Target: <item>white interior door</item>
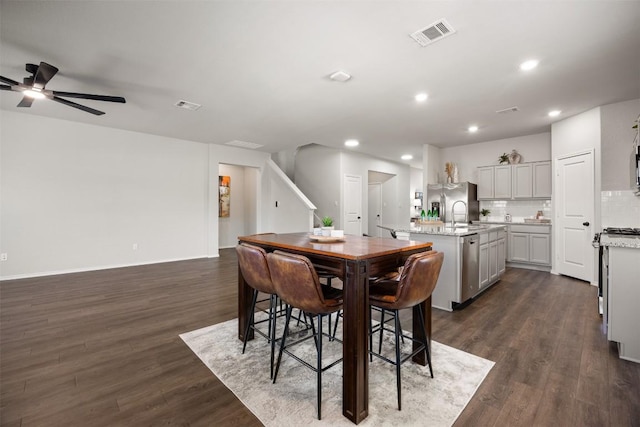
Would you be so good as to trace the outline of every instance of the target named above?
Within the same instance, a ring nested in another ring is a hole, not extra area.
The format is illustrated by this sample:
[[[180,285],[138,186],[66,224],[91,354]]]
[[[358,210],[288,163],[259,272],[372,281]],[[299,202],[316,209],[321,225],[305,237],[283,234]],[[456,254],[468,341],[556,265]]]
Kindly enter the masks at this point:
[[[588,152],[580,154],[556,159],[556,225],[557,229],[556,236],[557,245],[556,258],[556,271],[561,274],[573,277],[590,282],[593,281],[593,266],[594,252],[591,245],[592,235],[592,225],[595,215],[594,196],[595,190],[593,152]]]
[[[352,235],[362,235],[362,180],[361,176],[351,175],[344,175],[344,216],[345,220],[344,224],[344,233]]]
[[[382,224],[382,187],[380,183],[370,183],[368,186],[368,234],[370,236],[381,237],[381,232],[384,231],[376,226]]]

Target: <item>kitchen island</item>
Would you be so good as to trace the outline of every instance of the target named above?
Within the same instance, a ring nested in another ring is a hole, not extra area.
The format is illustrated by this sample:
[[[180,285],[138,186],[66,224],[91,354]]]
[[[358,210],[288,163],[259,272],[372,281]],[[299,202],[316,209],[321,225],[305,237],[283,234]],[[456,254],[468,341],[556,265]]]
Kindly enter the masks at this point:
[[[407,225],[385,225],[379,227],[390,231],[391,235],[403,240],[428,241],[433,243],[433,250],[444,252],[445,257],[437,284],[432,296],[432,305],[437,308],[450,311],[475,297],[497,282],[505,271],[506,251],[506,227],[502,225],[466,225],[458,224],[454,227],[447,225],[413,224]]]

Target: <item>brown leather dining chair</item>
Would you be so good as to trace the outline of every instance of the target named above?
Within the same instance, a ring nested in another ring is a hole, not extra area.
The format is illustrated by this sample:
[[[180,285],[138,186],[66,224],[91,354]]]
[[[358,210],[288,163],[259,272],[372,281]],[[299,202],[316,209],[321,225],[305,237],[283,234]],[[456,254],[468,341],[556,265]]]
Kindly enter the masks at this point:
[[[373,281],[369,288],[369,297],[370,305],[382,309],[382,315],[380,323],[372,329],[371,334],[380,331],[380,341],[384,331],[393,331],[395,335],[395,361],[382,355],[380,351],[376,352],[372,351],[370,339],[370,354],[386,361],[396,366],[398,410],[401,410],[401,364],[421,352],[425,352],[431,376],[433,379],[433,372],[429,346],[422,309],[422,303],[430,297],[436,285],[444,258],[443,252],[427,251],[411,255],[406,261],[399,277]],[[415,333],[410,336],[403,333],[400,323],[399,310],[413,307],[418,305],[420,324],[422,334],[426,339],[422,341],[415,338]],[[400,340],[403,337],[420,344],[417,349],[410,354],[402,356]],[[387,311],[391,312],[395,319],[394,329],[387,329],[385,325],[384,316]]]
[[[236,248],[240,270],[245,281],[253,290],[250,316],[244,334],[243,346],[242,353],[245,353],[249,331],[251,329],[263,336],[267,339],[271,346],[270,369],[270,378],[273,378],[274,366],[276,320],[277,316],[277,299],[276,290],[272,281],[265,250],[259,247],[241,242]],[[269,311],[268,318],[257,323],[268,322],[268,330],[267,334],[256,327],[255,316],[256,302],[257,304],[259,292],[269,295]]]
[[[287,304],[285,325],[272,382],[276,381],[283,353],[286,353],[294,359],[316,372],[317,390],[317,417],[321,420],[322,384],[322,373],[342,361],[342,358],[322,367],[322,358],[323,336],[330,337],[330,331],[323,332],[323,317],[330,315],[341,309],[343,304],[342,291],[320,283],[318,275],[310,260],[305,256],[276,251],[267,255],[268,264],[276,291],[280,298]],[[288,341],[289,325],[293,308],[299,309],[309,315],[312,330],[312,334],[290,343]],[[317,356],[315,366],[295,355],[290,349],[294,346],[303,342],[314,337]]]

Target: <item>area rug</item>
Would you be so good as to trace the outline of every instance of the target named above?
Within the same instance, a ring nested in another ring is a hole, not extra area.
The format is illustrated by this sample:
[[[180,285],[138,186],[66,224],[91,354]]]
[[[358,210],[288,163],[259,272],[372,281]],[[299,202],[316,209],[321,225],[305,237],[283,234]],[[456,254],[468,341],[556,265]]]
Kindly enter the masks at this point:
[[[180,335],[183,340],[203,362],[255,415],[266,426],[318,426],[322,425],[353,426],[342,414],[342,363],[335,366],[323,373],[322,420],[317,420],[316,405],[316,373],[284,354],[276,384],[272,384],[269,377],[270,348],[266,340],[259,335],[247,344],[246,352],[242,355],[242,342],[237,339],[237,318],[223,323],[210,326]],[[369,416],[358,426],[452,426],[495,363],[436,342],[432,341],[432,355],[434,378],[430,377],[428,368],[409,362],[402,365],[402,411],[397,410],[395,366],[375,358],[369,365]],[[341,356],[341,344],[336,341],[330,342],[324,339],[323,360],[327,365]],[[295,354],[314,364],[315,350],[312,339],[294,348]],[[393,354],[393,335],[386,332],[383,347]],[[293,333],[300,337],[307,332],[299,330]]]

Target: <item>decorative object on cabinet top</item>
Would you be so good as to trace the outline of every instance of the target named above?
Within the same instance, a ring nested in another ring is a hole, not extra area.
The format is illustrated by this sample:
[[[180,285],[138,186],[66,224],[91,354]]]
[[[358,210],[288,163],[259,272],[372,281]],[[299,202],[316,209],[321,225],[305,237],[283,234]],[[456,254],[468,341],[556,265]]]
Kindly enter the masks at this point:
[[[499,158],[499,164],[509,163],[509,155],[505,153],[503,153]]]
[[[509,156],[509,163],[512,164],[517,164],[521,162],[522,158],[522,156],[514,149],[513,149]]]
[[[452,162],[446,162],[445,167],[445,171],[447,175],[447,183],[458,183],[459,181],[458,168],[456,164]]]

